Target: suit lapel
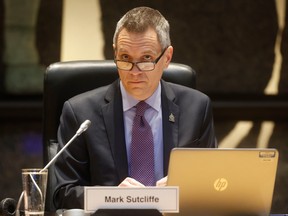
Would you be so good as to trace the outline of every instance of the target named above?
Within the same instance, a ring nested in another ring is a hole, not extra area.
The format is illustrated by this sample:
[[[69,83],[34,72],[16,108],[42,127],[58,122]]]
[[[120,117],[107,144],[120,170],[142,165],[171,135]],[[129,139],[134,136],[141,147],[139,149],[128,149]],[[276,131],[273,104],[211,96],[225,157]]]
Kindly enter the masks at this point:
[[[170,153],[173,148],[177,146],[178,141],[178,137],[179,115],[179,107],[173,102],[175,98],[175,95],[172,89],[166,83],[162,81],[161,84],[162,88],[161,93],[162,112],[163,130],[163,134],[164,156],[164,176],[166,176],[168,172],[168,168],[170,156]]]
[[[117,168],[120,183],[122,180],[128,176],[128,171],[127,156],[125,140],[124,124],[123,115],[123,110],[121,92],[119,86],[119,80],[112,84],[112,87],[108,89],[105,99],[109,102],[102,108],[103,116],[110,145],[115,164],[116,170]]]
[[[112,85],[108,90],[105,99],[107,100],[107,104],[102,108],[103,116],[110,145],[116,168],[118,172],[119,177],[119,181],[121,181],[128,176],[128,172],[127,153],[126,148],[124,127],[123,110],[121,92],[119,86],[119,81],[115,81]],[[164,176],[167,176],[170,154],[171,150],[176,147],[178,142],[179,108],[173,101],[175,100],[175,95],[172,89],[165,82],[161,81],[162,90],[161,91],[162,115],[163,128],[164,162]]]

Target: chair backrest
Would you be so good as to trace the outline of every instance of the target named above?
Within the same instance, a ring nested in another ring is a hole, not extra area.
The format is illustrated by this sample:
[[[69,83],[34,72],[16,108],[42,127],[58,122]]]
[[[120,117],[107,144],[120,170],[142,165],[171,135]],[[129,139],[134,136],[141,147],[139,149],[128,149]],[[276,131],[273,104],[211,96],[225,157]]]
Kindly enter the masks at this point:
[[[118,78],[118,72],[115,63],[111,60],[90,60],[88,61],[81,61],[59,62],[50,65],[46,70],[44,78],[43,109],[43,138],[44,164],[47,164],[53,157],[56,153],[57,149],[57,131],[63,104],[68,99],[76,95],[95,88],[109,84]],[[192,68],[186,65],[175,63],[170,63],[169,67],[164,72],[162,78],[166,81],[175,83],[190,87],[195,89],[196,83],[196,73]],[[55,182],[52,166],[49,169],[49,176],[46,199],[46,210],[50,211],[55,209],[52,203],[52,198]]]

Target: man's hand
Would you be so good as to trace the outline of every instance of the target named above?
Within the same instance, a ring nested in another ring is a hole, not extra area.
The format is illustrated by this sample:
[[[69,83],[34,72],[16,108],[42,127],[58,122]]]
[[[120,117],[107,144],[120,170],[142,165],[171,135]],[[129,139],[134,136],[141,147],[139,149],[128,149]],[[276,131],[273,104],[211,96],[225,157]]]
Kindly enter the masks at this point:
[[[156,182],[156,186],[161,187],[168,185],[167,184],[167,176],[161,179]]]
[[[118,186],[119,187],[145,187],[145,185],[144,185],[138,181],[130,177],[126,177]],[[167,184],[167,176],[161,179],[156,182],[156,186],[161,187],[166,186]]]
[[[145,185],[144,185],[138,181],[132,178],[128,177],[127,177],[117,186],[120,187],[145,187]]]

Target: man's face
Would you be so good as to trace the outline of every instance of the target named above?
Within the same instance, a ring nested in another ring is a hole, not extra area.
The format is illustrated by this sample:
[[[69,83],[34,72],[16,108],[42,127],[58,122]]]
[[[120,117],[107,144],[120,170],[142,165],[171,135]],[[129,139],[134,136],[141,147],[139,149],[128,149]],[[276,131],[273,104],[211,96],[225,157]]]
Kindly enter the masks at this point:
[[[121,60],[133,62],[138,62],[153,61],[159,57],[162,52],[160,44],[159,44],[156,32],[150,27],[145,33],[133,33],[127,32],[125,28],[119,33],[117,41],[117,47],[115,47],[115,57],[117,60]],[[144,100],[148,98],[153,94],[157,87],[161,78],[163,71],[168,65],[172,58],[173,48],[170,46],[164,53],[161,58],[155,66],[154,70],[145,72],[141,71],[134,65],[131,71],[127,71],[118,69],[119,76],[127,92],[136,99],[140,100]]]

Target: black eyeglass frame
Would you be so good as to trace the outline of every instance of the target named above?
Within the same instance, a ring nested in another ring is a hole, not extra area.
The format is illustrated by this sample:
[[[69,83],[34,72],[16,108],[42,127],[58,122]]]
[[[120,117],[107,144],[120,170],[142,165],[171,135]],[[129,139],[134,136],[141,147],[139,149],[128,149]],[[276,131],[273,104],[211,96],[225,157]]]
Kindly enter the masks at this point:
[[[162,52],[159,57],[157,57],[154,61],[150,61],[144,62],[146,61],[138,62],[133,62],[120,60],[114,59],[114,61],[118,69],[126,71],[131,71],[136,64],[136,68],[137,67],[139,71],[148,72],[146,71],[151,71],[155,69],[155,66],[164,54],[168,47],[166,47]],[[140,69],[138,65],[138,64],[142,64],[140,63],[153,63],[153,69],[145,70]],[[118,67],[117,62],[122,62],[129,63],[131,64],[131,68],[129,69],[123,69]]]

